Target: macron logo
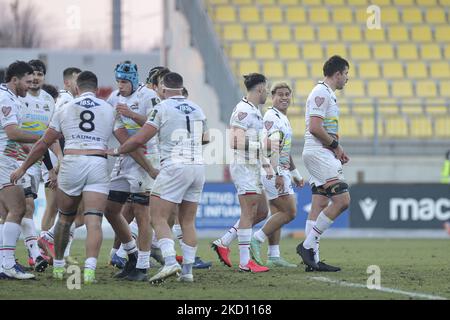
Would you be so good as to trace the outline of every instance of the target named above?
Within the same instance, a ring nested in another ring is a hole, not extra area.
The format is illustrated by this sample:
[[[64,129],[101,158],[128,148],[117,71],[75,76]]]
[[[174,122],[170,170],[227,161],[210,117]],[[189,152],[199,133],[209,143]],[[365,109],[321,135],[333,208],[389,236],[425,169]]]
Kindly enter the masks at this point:
[[[366,220],[367,221],[371,220],[372,217],[375,209],[377,205],[377,200],[373,200],[370,198],[366,198],[364,199],[359,201],[359,204],[363,214]]]
[[[98,106],[100,106],[100,104],[96,103],[96,102],[89,98],[86,98],[75,104],[77,104],[81,106],[81,107],[88,108],[88,109],[91,108]]]

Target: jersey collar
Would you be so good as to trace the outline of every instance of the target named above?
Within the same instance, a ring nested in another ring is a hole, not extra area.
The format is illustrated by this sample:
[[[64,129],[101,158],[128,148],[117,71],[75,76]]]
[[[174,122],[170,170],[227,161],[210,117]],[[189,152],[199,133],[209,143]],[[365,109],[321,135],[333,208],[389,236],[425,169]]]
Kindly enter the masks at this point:
[[[78,97],[90,96],[94,96],[95,98],[95,94],[91,92],[86,92],[82,94]]]
[[[245,97],[243,97],[242,100],[243,102],[248,104],[252,107],[256,109],[258,109],[258,107],[257,107]]]
[[[0,89],[7,92],[11,95],[16,98],[18,98],[18,96],[11,91],[7,86],[6,83],[2,83],[0,86]]]

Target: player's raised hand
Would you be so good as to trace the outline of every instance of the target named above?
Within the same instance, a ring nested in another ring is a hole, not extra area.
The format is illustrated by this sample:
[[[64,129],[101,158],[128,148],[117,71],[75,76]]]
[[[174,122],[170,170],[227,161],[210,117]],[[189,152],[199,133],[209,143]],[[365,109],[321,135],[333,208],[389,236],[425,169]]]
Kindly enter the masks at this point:
[[[130,110],[126,104],[119,103],[116,107],[117,112],[123,116],[127,117],[131,117],[133,112]]]
[[[19,167],[19,168],[12,172],[10,176],[10,182],[14,184],[18,184],[16,183],[25,175],[26,171],[21,167]]]
[[[118,148],[113,148],[115,149],[108,149],[105,151],[106,155],[112,156],[116,157],[120,155],[119,151],[118,153]]]

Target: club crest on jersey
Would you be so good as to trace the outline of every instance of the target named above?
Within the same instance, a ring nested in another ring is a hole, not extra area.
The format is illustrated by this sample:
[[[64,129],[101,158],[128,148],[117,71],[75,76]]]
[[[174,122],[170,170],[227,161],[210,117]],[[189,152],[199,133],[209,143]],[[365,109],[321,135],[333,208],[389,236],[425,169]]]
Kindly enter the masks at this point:
[[[89,98],[87,98],[82,100],[75,104],[77,104],[81,106],[81,107],[88,108],[88,109],[91,108],[101,105]]]
[[[315,102],[317,106],[318,107],[319,107],[325,102],[325,98],[323,97],[317,97],[315,98]]]
[[[272,121],[267,121],[266,120],[265,125],[266,130],[270,130],[273,126],[274,122]]]
[[[177,109],[184,113],[185,114],[189,114],[196,110],[195,109],[189,105],[187,104],[182,104],[177,106],[176,105],[176,110]]]
[[[45,104],[43,107],[44,110],[48,112],[50,111],[50,108],[48,104]]]
[[[7,117],[10,113],[12,109],[11,107],[3,106],[2,108],[2,112],[5,117]]]
[[[241,121],[247,117],[248,115],[248,113],[244,112],[239,112],[238,115],[238,119]]]

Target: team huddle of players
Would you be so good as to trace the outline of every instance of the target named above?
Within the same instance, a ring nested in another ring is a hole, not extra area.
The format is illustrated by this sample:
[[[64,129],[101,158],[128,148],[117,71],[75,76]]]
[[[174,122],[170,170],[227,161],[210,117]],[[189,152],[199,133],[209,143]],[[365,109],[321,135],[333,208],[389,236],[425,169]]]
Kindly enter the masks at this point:
[[[205,181],[203,146],[209,143],[207,120],[201,107],[188,99],[182,76],[163,67],[156,67],[150,70],[146,83],[140,83],[136,65],[128,61],[118,64],[115,70],[117,88],[106,101],[97,98],[98,80],[94,73],[74,68],[64,70],[64,89],[59,92],[52,86],[44,85],[46,66],[41,60],[16,61],[7,68],[5,83],[0,86],[0,279],[34,279],[34,275],[15,259],[16,244],[21,233],[29,254],[29,265],[37,272],[42,272],[52,263],[53,278],[63,280],[67,264],[78,263],[69,255],[75,229],[85,224],[87,230],[84,284],[96,283],[95,271],[103,237],[101,225],[104,215],[116,234],[110,262],[121,269],[113,278],[157,283],[175,274],[181,282],[194,282],[192,269],[211,267],[197,256],[195,217]],[[229,168],[237,190],[241,209],[240,220],[219,239],[213,241],[212,247],[225,265],[232,267],[229,245],[237,237],[239,244],[239,271],[264,272],[274,267],[297,267],[282,258],[279,247],[281,228],[296,217],[296,201],[293,186],[303,187],[303,179],[296,168],[291,156],[292,130],[287,114],[293,91],[286,82],[275,83],[270,90],[272,105],[262,117],[261,110],[268,96],[267,80],[263,74],[253,73],[244,77],[247,94],[234,108],[230,121],[230,147],[235,154]],[[338,141],[338,108],[334,91],[343,88],[347,81],[349,63],[338,56],[333,56],[324,65],[325,80],[314,88],[307,100],[306,117],[307,126],[303,159],[309,172],[313,195],[312,207],[306,225],[306,240],[296,248],[308,271],[337,271],[341,269],[321,262],[319,258],[319,241],[321,235],[348,206],[350,199],[347,186],[343,180],[342,167],[349,160]],[[46,206],[40,237],[36,232],[33,220],[34,204],[41,179],[45,182]],[[155,275],[149,277],[150,256],[162,265]],[[268,239],[268,261],[262,261],[261,246]],[[174,234],[179,240],[182,256],[176,256]],[[107,156],[116,157],[113,169],[109,170]],[[253,233],[252,226],[266,219],[262,228]],[[112,136],[118,141],[119,148],[111,148]]]

